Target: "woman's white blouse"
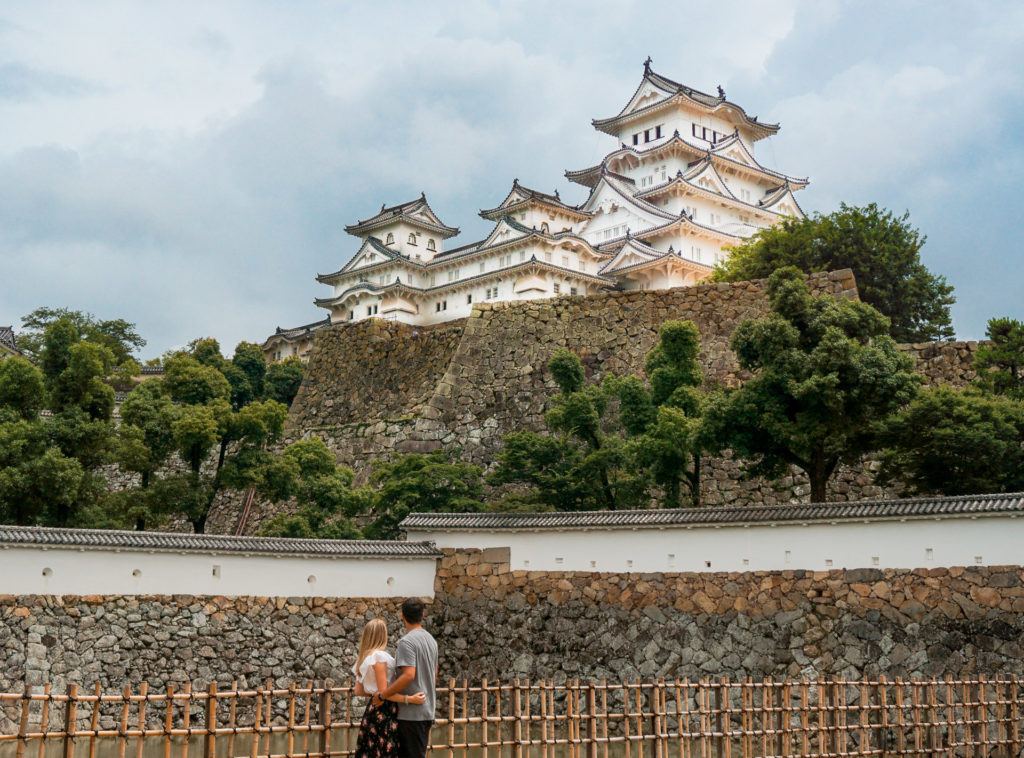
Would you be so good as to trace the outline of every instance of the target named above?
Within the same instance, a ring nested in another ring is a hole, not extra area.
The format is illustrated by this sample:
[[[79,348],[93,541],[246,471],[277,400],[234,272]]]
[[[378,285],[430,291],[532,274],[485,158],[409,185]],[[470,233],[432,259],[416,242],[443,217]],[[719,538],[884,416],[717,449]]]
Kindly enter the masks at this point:
[[[361,662],[358,673],[353,665],[353,672],[362,684],[366,693],[373,694],[378,692],[376,677],[374,670],[374,664],[381,662],[386,663],[387,673],[386,679],[389,683],[394,679],[395,669],[395,658],[382,649],[371,653]]]

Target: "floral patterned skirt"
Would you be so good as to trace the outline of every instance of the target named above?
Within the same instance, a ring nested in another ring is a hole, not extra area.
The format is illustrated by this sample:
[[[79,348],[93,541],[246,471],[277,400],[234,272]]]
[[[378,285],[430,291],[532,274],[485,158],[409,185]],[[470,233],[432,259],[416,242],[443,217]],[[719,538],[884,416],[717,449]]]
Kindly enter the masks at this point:
[[[366,706],[361,720],[356,749],[355,758],[394,758],[398,755],[397,720],[398,707],[396,703],[386,701],[379,707],[374,707],[372,701]]]

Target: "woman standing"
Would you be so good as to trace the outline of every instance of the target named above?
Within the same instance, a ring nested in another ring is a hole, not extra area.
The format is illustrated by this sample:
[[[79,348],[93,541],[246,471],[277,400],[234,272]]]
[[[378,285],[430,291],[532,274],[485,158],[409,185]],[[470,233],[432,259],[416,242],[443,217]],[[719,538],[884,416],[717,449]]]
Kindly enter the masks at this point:
[[[372,699],[367,705],[361,720],[355,758],[395,758],[398,752],[397,729],[397,703],[420,704],[426,699],[423,693],[412,695],[396,694],[388,697],[379,707],[374,705]],[[361,635],[358,657],[353,669],[356,678],[355,695],[371,697],[386,688],[395,675],[395,658],[387,652],[388,636],[386,625],[382,619],[373,619],[366,624]]]

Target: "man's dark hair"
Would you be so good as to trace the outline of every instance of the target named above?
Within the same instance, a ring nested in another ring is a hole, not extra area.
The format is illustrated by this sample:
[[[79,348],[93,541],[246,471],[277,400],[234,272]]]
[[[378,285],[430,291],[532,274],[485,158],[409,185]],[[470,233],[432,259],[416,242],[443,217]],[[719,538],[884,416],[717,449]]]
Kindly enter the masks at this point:
[[[423,602],[419,599],[415,598],[408,598],[402,603],[401,612],[404,619],[411,624],[416,624],[421,623],[423,616],[425,607]]]

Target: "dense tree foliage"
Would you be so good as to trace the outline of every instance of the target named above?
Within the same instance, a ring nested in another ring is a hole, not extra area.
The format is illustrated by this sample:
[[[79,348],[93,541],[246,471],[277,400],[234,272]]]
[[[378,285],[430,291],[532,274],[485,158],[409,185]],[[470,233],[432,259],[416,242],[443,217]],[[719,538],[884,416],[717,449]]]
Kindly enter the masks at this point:
[[[854,271],[861,299],[889,318],[889,333],[899,342],[919,342],[953,337],[950,308],[955,301],[952,288],[942,276],[932,274],[921,261],[921,250],[926,240],[910,223],[908,214],[899,217],[872,204],[861,208],[843,204],[838,211],[826,215],[816,214],[805,219],[789,219],[761,231],[747,243],[733,248],[728,259],[716,274],[720,280],[731,281],[766,278],[779,268],[794,266],[807,273],[849,268]]]
[[[609,413],[610,401],[615,398],[618,384],[613,378],[600,384],[587,382],[580,358],[568,350],[561,349],[555,352],[549,363],[549,369],[560,391],[545,416],[549,436],[526,431],[507,435],[490,478],[491,484],[529,487],[529,495],[520,495],[542,506],[559,510],[623,509],[641,506],[647,499],[648,484],[646,472],[635,467],[626,441]]]
[[[710,403],[705,415],[706,435],[717,450],[729,448],[746,461],[748,474],[777,478],[790,464],[805,472],[810,482],[812,502],[826,501],[828,483],[840,463],[853,463],[880,447],[880,423],[913,398],[921,377],[914,373],[911,359],[899,351],[888,333],[888,319],[866,303],[810,294],[802,273],[794,268],[783,268],[771,275],[768,288],[772,311],[767,317],[741,323],[730,342],[742,368],[754,374],[745,384]]]
[[[939,386],[924,391],[888,423],[885,436],[887,448],[884,452],[880,480],[886,482],[899,481],[915,493],[953,495],[1016,491],[1024,490],[1024,403],[999,395],[988,395],[975,389],[958,389],[947,386]]]
[[[303,376],[304,366],[298,357],[293,356],[272,364],[266,370],[263,386],[263,393],[266,399],[272,399],[290,406],[298,392]]]
[[[23,317],[21,330],[18,336],[19,349],[32,360],[39,360],[42,355],[44,335],[49,327],[60,321],[69,323],[84,341],[106,347],[112,354],[114,364],[119,365],[133,360],[132,355],[147,344],[138,333],[135,324],[122,319],[98,320],[91,314],[72,309],[40,307]]]
[[[105,380],[113,364],[113,353],[104,345],[84,340],[75,321],[61,317],[47,326],[37,345],[40,368],[18,356],[0,361],[0,516],[12,523],[62,526],[75,523],[81,513],[105,492],[105,481],[99,470],[109,460],[112,449],[114,390]]]
[[[989,341],[980,345],[975,360],[975,367],[979,375],[978,383],[983,389],[996,394],[1002,394],[1024,402],[1024,322],[1007,318],[995,318],[988,321],[987,334]]]
[[[660,329],[658,343],[647,356],[645,367],[649,382],[649,388],[636,376],[625,377],[617,383],[622,424],[631,437],[629,448],[639,469],[649,471],[651,477],[664,493],[664,507],[680,507],[683,487],[688,491],[690,505],[700,505],[700,465],[702,444],[700,416],[704,399],[700,389],[702,378],[699,362],[700,336],[696,325],[689,321],[666,321]]]

